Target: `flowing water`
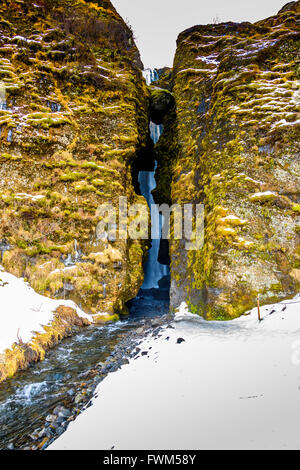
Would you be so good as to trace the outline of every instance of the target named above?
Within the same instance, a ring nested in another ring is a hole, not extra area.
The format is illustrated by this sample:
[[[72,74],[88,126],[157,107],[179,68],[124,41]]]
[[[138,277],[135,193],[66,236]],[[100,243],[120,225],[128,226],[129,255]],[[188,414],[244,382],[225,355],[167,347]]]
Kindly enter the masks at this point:
[[[0,385],[0,449],[6,449],[12,442],[15,448],[19,448],[30,443],[31,439],[30,434],[44,425],[46,416],[58,405],[71,406],[74,401],[74,396],[80,385],[84,380],[83,373],[93,369],[100,362],[104,362],[111,354],[113,350],[126,335],[144,325],[146,318],[158,316],[168,313],[169,305],[169,290],[166,284],[158,286],[162,278],[168,277],[169,268],[158,263],[159,241],[163,221],[156,208],[153,215],[153,224],[157,237],[153,240],[145,268],[145,281],[139,294],[133,301],[129,302],[130,315],[126,319],[110,325],[87,327],[74,337],[66,339],[56,348],[48,352],[44,361],[34,365],[27,370],[20,372]],[[148,201],[150,207],[154,202],[151,192],[155,187],[155,171],[153,172],[140,172],[139,181],[142,193]],[[155,144],[162,132],[162,127],[150,123],[151,135]],[[146,81],[157,79],[157,72],[149,70],[145,72]]]
[[[144,267],[144,282],[142,286],[142,290],[157,289],[159,288],[159,281],[169,276],[169,267],[158,262],[158,259],[163,222],[163,217],[159,212],[151,192],[156,188],[155,174],[157,165],[156,161],[154,171],[140,171],[138,177],[138,181],[140,185],[141,194],[145,197],[151,210],[151,221],[152,245],[149,251],[148,258]],[[163,126],[150,122],[150,135],[155,145],[157,143],[163,131]],[[156,70],[148,69],[144,71],[144,75],[147,85],[150,85],[151,83],[159,78]]]
[[[44,426],[46,416],[51,412],[56,405],[72,406],[75,394],[79,386],[85,380],[81,374],[92,369],[100,362],[104,362],[121,340],[132,331],[144,325],[145,318],[157,316],[168,312],[168,304],[159,300],[155,302],[145,300],[143,307],[138,308],[125,320],[109,325],[87,327],[74,337],[66,339],[56,348],[48,352],[44,361],[36,364],[27,370],[20,372],[0,385],[0,449],[6,449],[9,444],[13,442],[15,449],[32,442],[30,436],[35,430]]]

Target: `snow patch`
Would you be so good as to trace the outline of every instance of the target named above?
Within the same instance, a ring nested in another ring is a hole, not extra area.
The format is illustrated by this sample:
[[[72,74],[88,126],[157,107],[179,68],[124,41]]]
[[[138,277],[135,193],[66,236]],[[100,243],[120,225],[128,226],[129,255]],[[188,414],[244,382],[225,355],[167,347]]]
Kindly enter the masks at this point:
[[[51,299],[36,293],[24,280],[6,272],[0,267],[0,319],[1,323],[0,334],[0,355],[6,349],[10,348],[13,343],[17,341],[17,334],[19,329],[19,336],[25,343],[30,342],[37,332],[44,332],[43,326],[49,325],[53,319],[55,310],[61,305],[70,307],[74,309],[80,317],[86,318],[92,322],[92,316],[85,313],[72,301],[68,300],[57,300]]]
[[[112,449],[118,450],[135,449],[200,449],[290,449],[299,448],[300,395],[299,388],[300,354],[300,295],[294,299],[261,308],[262,322],[258,321],[257,309],[253,309],[248,315],[229,322],[210,322],[190,313],[186,304],[182,303],[175,316],[172,328],[165,328],[157,339],[149,335],[139,345],[141,352],[147,353],[134,358],[119,370],[110,374],[98,386],[91,406],[83,411],[62,436],[49,446],[50,450],[65,449]],[[119,399],[120,389],[127,402]]]

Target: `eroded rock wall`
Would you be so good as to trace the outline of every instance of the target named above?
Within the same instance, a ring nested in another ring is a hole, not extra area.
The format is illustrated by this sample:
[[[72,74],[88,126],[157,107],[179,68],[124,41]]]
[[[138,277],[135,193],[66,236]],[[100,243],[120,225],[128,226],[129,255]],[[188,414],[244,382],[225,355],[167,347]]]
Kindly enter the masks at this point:
[[[183,301],[187,302],[191,310],[210,319],[229,319],[240,315],[255,305],[258,293],[262,303],[271,302],[290,297],[299,290],[300,270],[299,234],[300,188],[299,145],[299,24],[300,2],[292,2],[275,16],[254,24],[246,23],[228,23],[194,27],[180,34],[174,64],[172,83],[177,108],[164,119],[165,131],[156,149],[159,161],[157,193],[161,195],[161,202],[205,204],[205,245],[200,251],[185,251],[184,241],[171,241],[171,303],[174,308]]]
[[[103,239],[97,235],[96,227],[99,221],[97,210],[100,204],[110,203],[118,207],[118,196],[127,196],[129,203],[138,202],[146,204],[143,198],[137,197],[132,186],[131,164],[147,144],[148,134],[147,90],[141,72],[142,64],[130,29],[116,12],[109,0],[90,2],[79,0],[2,0],[0,7],[0,210],[1,217],[0,234],[2,262],[6,270],[18,276],[24,276],[37,292],[53,297],[73,299],[85,310],[94,314],[97,320],[106,319],[101,312],[114,315],[123,311],[125,302],[136,295],[143,280],[142,260],[145,246],[139,241]]]

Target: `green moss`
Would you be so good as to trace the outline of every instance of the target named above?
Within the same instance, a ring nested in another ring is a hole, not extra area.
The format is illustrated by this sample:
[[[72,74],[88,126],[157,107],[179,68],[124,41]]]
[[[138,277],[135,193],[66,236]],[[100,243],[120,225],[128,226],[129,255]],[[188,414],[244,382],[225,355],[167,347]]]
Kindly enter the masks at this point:
[[[119,321],[120,318],[118,314],[108,315],[95,314],[93,317],[94,322],[99,323],[103,323],[114,322]]]
[[[1,158],[7,161],[7,160],[16,161],[22,160],[22,156],[18,155],[12,155],[8,153],[2,153],[1,156]]]
[[[58,127],[62,125],[69,124],[71,124],[71,121],[65,116],[56,116],[55,114],[43,113],[32,113],[34,114],[29,114],[27,117],[27,123],[31,124],[33,126],[37,126],[46,129],[50,127]]]
[[[79,193],[92,192],[96,192],[96,190],[95,186],[89,184],[84,181],[81,181],[74,186],[75,191]]]
[[[292,206],[292,210],[295,212],[296,212],[300,213],[300,204],[295,204]]]
[[[85,175],[84,173],[76,172],[70,172],[65,174],[64,174],[60,176],[60,178],[61,180],[66,182],[69,181],[76,181],[80,180],[85,177]]]
[[[274,283],[276,284],[272,284],[269,289],[271,291],[279,292],[282,291],[282,287],[281,283]]]

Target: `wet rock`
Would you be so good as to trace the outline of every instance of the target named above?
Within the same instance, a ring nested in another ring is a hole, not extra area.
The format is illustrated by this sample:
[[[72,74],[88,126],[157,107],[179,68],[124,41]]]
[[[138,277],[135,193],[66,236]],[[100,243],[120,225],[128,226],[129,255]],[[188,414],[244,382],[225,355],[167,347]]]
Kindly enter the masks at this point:
[[[84,395],[81,393],[80,393],[76,395],[74,401],[75,404],[79,404],[81,402],[85,399],[85,395]]]
[[[63,427],[59,427],[56,432],[57,436],[59,436],[64,433],[66,429]]]
[[[159,328],[154,329],[153,333],[152,331],[152,336],[157,336],[161,330],[160,326]]]
[[[99,362],[97,365],[98,368],[103,369],[101,368],[105,367],[105,363],[103,362]]]
[[[55,436],[55,430],[50,428],[48,428],[47,427],[46,432],[45,434],[47,438],[51,438],[51,437]]]
[[[49,378],[50,381],[59,381],[63,379],[64,375],[61,373],[54,373],[56,374],[52,374]]]
[[[71,414],[70,410],[62,406],[58,406],[53,410],[53,414],[61,418],[68,418]]]
[[[64,422],[65,422],[66,419],[63,417],[58,417],[57,421],[56,422],[58,426],[62,424]]]
[[[42,442],[38,444],[38,448],[41,449],[43,449],[46,443],[47,443],[49,439],[50,438],[46,437],[41,441]]]
[[[85,371],[87,372],[82,372],[82,373],[78,375],[78,377],[83,378],[85,378],[89,377],[89,376],[91,372],[92,371]]]
[[[38,438],[42,438],[46,436],[47,432],[47,430],[48,429],[44,428],[38,433]]]
[[[57,428],[59,427],[58,423],[56,422],[55,422],[50,426],[49,430],[50,428],[50,431],[55,433]]]
[[[51,416],[50,414],[46,417],[46,421],[49,423],[51,423],[55,421],[56,420],[56,416],[52,414]]]

